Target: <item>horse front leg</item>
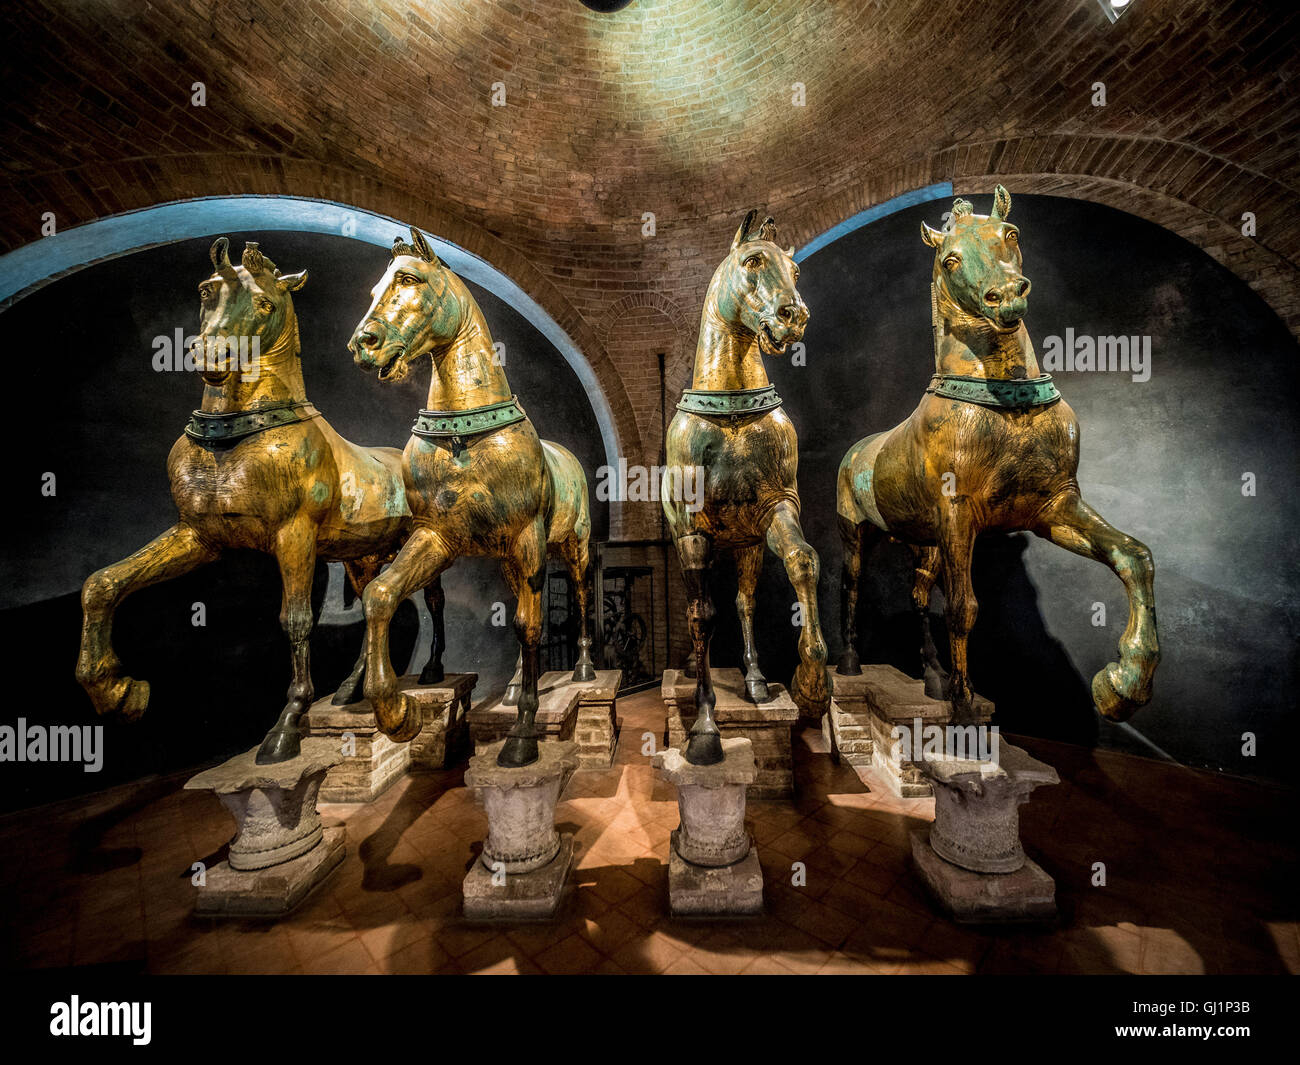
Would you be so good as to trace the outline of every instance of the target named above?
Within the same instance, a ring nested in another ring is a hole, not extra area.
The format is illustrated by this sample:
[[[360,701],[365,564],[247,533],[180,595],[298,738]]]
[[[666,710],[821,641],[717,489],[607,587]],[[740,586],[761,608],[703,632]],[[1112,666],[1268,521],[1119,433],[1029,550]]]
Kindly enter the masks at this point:
[[[800,604],[803,622],[798,643],[800,662],[792,679],[791,694],[801,711],[819,716],[829,708],[831,684],[827,667],[827,650],[820,624],[817,594],[820,566],[817,554],[804,538],[795,507],[789,501],[777,505],[767,532],[767,545],[783,562]]]
[[[86,580],[82,592],[83,622],[76,677],[89,696],[97,714],[119,713],[127,720],[137,720],[147,709],[150,693],[149,682],[121,676],[122,665],[112,646],[112,623],[116,609],[127,596],[139,589],[180,576],[219,557],[220,552],[202,543],[193,529],[183,524],[177,524],[125,559],[97,571]]]
[[[441,683],[445,678],[443,657],[446,644],[445,623],[445,610],[446,598],[440,575],[424,588],[423,595],[432,620],[432,636],[429,659],[420,674],[419,680],[421,685],[431,685]]]
[[[915,546],[911,548],[914,558],[914,580],[911,594],[914,608],[918,616],[921,638],[921,651],[924,687],[925,694],[931,698],[942,699],[947,697],[948,674],[939,661],[936,645],[933,640],[929,608],[932,589],[941,571],[940,555],[937,547]]]
[[[695,701],[696,716],[688,737],[685,755],[687,762],[696,765],[717,764],[723,760],[720,731],[714,717],[716,697],[711,676],[709,648],[715,625],[716,613],[710,591],[709,582],[712,547],[710,540],[702,534],[693,533],[679,536],[675,542],[686,588],[688,629],[691,637],[696,682]]]
[[[415,529],[390,566],[367,586],[363,599],[366,622],[366,662],[365,695],[370,701],[380,729],[391,738],[399,742],[408,741],[418,734],[423,724],[418,714],[411,712],[409,700],[398,688],[398,679],[391,660],[389,644],[389,627],[396,610],[414,591],[426,587],[455,560],[434,530],[421,526]]]
[[[972,692],[968,676],[967,643],[978,613],[978,604],[974,594],[971,573],[975,528],[974,518],[968,502],[959,500],[946,500],[941,506],[937,549],[944,580],[945,598],[945,614],[949,635],[952,665],[946,693],[951,703],[951,724],[965,725],[975,723]]]
[[[760,543],[749,547],[739,549],[736,553],[738,580],[738,592],[735,603],[741,626],[743,642],[743,662],[746,668],[745,682],[747,695],[752,702],[759,704],[769,701],[771,697],[765,677],[760,668],[755,644],[753,620],[755,601],[755,591],[763,563],[764,544]]]
[[[539,704],[538,687],[542,622],[542,594],[546,565],[546,540],[544,524],[539,519],[520,536],[503,568],[508,582],[516,595],[515,632],[521,647],[522,672],[516,719],[498,755],[497,764],[503,767],[524,767],[538,760],[539,752],[535,720]]]
[[[364,632],[357,659],[351,672],[339,686],[331,700],[331,706],[346,706],[358,701],[363,690],[365,658],[365,642]],[[345,573],[357,599],[361,600],[365,588],[378,573],[380,568],[380,561],[376,558],[367,558],[359,560],[343,562]]]
[[[1154,562],[1150,551],[1144,544],[1110,525],[1074,491],[1055,502],[1033,531],[1074,553],[1100,561],[1110,567],[1125,585],[1129,606],[1128,622],[1119,642],[1119,661],[1109,663],[1092,678],[1091,690],[1097,710],[1109,720],[1124,721],[1151,699],[1153,675],[1160,658],[1157,631],[1154,590]]]
[[[311,591],[316,555],[316,524],[308,517],[300,515],[277,533],[275,553],[282,581],[282,603],[279,621],[291,647],[293,675],[287,694],[286,703],[273,727],[263,740],[255,759],[257,764],[275,764],[291,760],[300,754],[299,720],[312,702],[313,687],[310,675],[309,643],[313,622],[311,607]]]

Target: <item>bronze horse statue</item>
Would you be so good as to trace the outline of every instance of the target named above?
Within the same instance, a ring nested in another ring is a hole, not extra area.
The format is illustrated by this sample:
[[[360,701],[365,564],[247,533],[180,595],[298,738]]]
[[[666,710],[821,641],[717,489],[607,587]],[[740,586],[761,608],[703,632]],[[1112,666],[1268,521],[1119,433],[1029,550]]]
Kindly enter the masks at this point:
[[[381,382],[404,379],[414,361],[428,354],[433,362],[427,409],[418,415],[401,462],[415,527],[389,569],[368,585],[363,597],[367,628],[365,689],[381,729],[395,740],[410,740],[423,724],[397,685],[388,647],[388,629],[394,610],[414,590],[432,583],[461,555],[500,558],[505,578],[517,600],[513,626],[522,651],[517,717],[497,758],[502,766],[524,766],[536,761],[541,595],[548,551],[563,557],[576,587],[581,623],[576,680],[594,679],[587,628],[589,509],[586,477],[572,453],[540,439],[510,388],[483,314],[463,281],[442,264],[421,231],[411,228],[411,243],[396,240],[387,270],[372,292],[373,302],[348,343],[357,365],[377,371]]]
[[[149,682],[125,676],[111,640],[112,617],[122,601],[135,590],[178,577],[218,558],[226,548],[248,548],[275,555],[282,579],[281,627],[291,643],[293,674],[285,705],[255,758],[261,764],[283,762],[299,754],[299,719],[314,698],[309,666],[312,579],[316,560],[341,561],[358,596],[400,546],[412,525],[402,477],[400,452],[393,448],[357,446],[340,437],[307,399],[301,364],[298,325],[291,294],[304,286],[307,273],[283,275],[253,242],[246,245],[239,266],[230,262],[228,239],[216,240],[209,251],[215,272],[199,285],[203,401],[172,449],[166,463],[179,522],[133,555],[93,574],[82,587],[83,628],[76,674],[100,714],[116,712],[133,721],[145,713],[150,697]],[[230,354],[243,338],[256,339],[259,353],[249,373]],[[333,699],[338,704],[350,703],[361,682],[360,663]],[[435,654],[439,655],[441,605],[432,591],[425,590],[435,621]]]
[[[970,580],[974,540],[983,532],[1031,531],[1068,550],[1108,565],[1124,583],[1129,603],[1128,623],[1119,641],[1119,658],[1094,675],[1090,690],[1099,713],[1112,720],[1124,721],[1151,698],[1153,675],[1159,659],[1151,553],[1145,545],[1111,526],[1082,499],[1077,479],[1081,431],[1075,414],[1040,368],[1024,322],[1030,283],[1023,273],[1019,231],[1008,222],[1011,196],[998,184],[992,214],[980,217],[966,200],[955,200],[952,225],[939,232],[922,222],[924,242],[935,249],[932,279],[932,313],[936,342],[936,372],[918,407],[904,423],[858,442],[846,455],[838,471],[837,512],[843,545],[842,618],[844,649],[837,672],[848,675],[861,672],[856,651],[856,605],[862,559],[882,534],[912,545],[918,562],[912,596],[923,625],[923,653],[927,695],[951,700],[954,723],[973,721],[972,694],[967,675],[967,640],[978,611]],[[928,605],[933,583],[943,576],[953,673],[944,675],[929,632]]]
[[[693,645],[697,711],[685,757],[694,765],[716,764],[723,758],[708,653],[716,619],[709,587],[709,573],[716,551],[734,551],[738,573],[737,608],[743,633],[746,695],[758,704],[771,698],[760,667],[753,634],[754,595],[766,547],[782,559],[801,606],[803,623],[798,643],[799,659],[790,692],[801,709],[819,713],[829,705],[830,691],[817,602],[819,559],[802,534],[797,483],[798,444],[796,432],[766,374],[761,356],[778,357],[803,336],[809,313],[796,288],[798,269],[791,254],[775,244],[776,224],[770,216],[755,230],[756,211],[749,211],[737,231],[728,254],[713,275],[704,303],[691,389],[685,391],[666,436],[666,455],[670,489],[660,494],[687,588],[687,618]],[[702,505],[692,507],[681,487],[696,469],[703,472]]]

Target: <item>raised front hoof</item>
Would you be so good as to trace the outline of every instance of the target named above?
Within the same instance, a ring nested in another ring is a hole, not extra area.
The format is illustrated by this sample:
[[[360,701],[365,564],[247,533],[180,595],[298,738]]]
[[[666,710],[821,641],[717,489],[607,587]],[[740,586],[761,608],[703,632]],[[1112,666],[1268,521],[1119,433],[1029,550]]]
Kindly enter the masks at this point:
[[[114,716],[124,721],[133,722],[139,720],[148,708],[151,690],[149,682],[128,677],[121,677],[109,682],[82,682],[88,692],[96,713],[102,716]]]
[[[507,736],[497,758],[497,765],[506,768],[519,768],[527,766],[539,760],[539,749],[536,735]]]
[[[693,765],[710,765],[717,764],[723,761],[724,757],[720,734],[716,732],[691,734],[688,740],[685,755],[686,761]]]
[[[764,678],[752,679],[747,678],[745,682],[747,699],[751,702],[757,704],[762,704],[770,701],[771,696],[767,682]]]
[[[291,731],[272,730],[265,738],[259,749],[255,759],[256,764],[262,765],[283,763],[299,756],[301,752],[300,735],[297,730]]]
[[[522,693],[522,685],[511,683],[507,688],[502,698],[502,705],[507,706],[517,706]]]
[[[424,667],[419,676],[419,683],[422,685],[432,685],[441,683],[445,678],[445,671],[442,663],[435,663],[431,661]]]
[[[791,695],[803,715],[819,717],[829,709],[831,686],[829,670],[824,666],[805,666],[801,664],[796,670],[791,683]]]
[[[1120,690],[1122,685],[1117,682],[1117,677],[1123,675],[1118,663],[1110,663],[1092,678],[1091,688],[1094,704],[1101,715],[1110,721],[1123,722],[1131,718],[1135,712],[1149,701],[1150,697],[1149,689],[1142,698],[1126,695]]]
[[[862,671],[859,657],[855,649],[849,647],[844,650],[839,659],[836,670],[837,674],[845,676],[853,676],[860,675]]]
[[[589,660],[578,663],[573,672],[572,678],[573,682],[586,683],[596,680],[596,671],[593,663]]]
[[[420,732],[423,723],[418,714],[412,713],[412,705],[404,693],[399,691],[390,700],[378,700],[372,696],[371,701],[379,728],[391,739],[396,742],[409,742]]]

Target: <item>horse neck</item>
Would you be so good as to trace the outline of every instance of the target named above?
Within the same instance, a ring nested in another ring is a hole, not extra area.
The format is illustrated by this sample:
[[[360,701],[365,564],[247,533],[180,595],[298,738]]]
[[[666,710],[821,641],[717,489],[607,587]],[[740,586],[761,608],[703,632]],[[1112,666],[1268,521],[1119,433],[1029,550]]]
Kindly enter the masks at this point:
[[[236,366],[221,385],[205,384],[201,408],[205,413],[227,413],[288,402],[299,403],[307,401],[301,366],[299,333],[296,316],[290,303],[284,326],[278,339],[264,350],[260,350],[247,373]]]
[[[770,384],[755,334],[722,319],[716,310],[711,292],[702,316],[692,385],[693,389],[714,391],[759,388]]]
[[[452,292],[461,305],[461,329],[442,353],[435,353],[426,409],[443,411],[471,409],[511,398],[511,390],[503,368],[496,356],[491,335],[483,315],[476,302],[458,278],[453,279]]]
[[[1023,320],[1014,333],[1000,333],[939,297],[936,286],[932,282],[931,291],[932,324],[934,332],[936,372],[994,379],[1018,380],[1037,378],[1041,373],[1035,351]]]

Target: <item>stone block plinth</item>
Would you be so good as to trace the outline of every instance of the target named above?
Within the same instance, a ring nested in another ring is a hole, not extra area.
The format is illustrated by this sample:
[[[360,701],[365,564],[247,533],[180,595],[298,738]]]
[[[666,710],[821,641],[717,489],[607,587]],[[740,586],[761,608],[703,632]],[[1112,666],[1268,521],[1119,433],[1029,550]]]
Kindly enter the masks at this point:
[[[671,834],[669,869],[669,903],[673,916],[739,916],[760,913],[763,906],[763,882],[758,857],[745,823],[747,789],[758,775],[751,741],[743,737],[722,738],[723,761],[709,766],[691,765],[677,748],[657,753],[652,760],[664,779],[677,787],[680,825]]]
[[[860,675],[845,676],[832,671],[833,699],[829,725],[832,739],[836,723],[834,713],[838,709],[841,735],[857,744],[852,758],[841,751],[841,758],[856,766],[864,745],[869,747],[870,765],[877,770],[892,793],[903,798],[927,797],[932,794],[930,784],[913,761],[904,758],[894,734],[896,725],[914,731],[934,725],[945,726],[951,722],[951,703],[945,700],[933,699],[925,694],[923,680],[910,678],[892,666],[874,664],[862,666]],[[988,699],[975,695],[976,725],[987,726],[995,708]]]
[[[1027,801],[1035,788],[1060,782],[1056,771],[1013,745],[999,742],[993,759],[979,760],[947,756],[927,757],[917,765],[932,784],[935,798],[935,820],[928,833],[912,834],[913,861],[919,875],[943,910],[961,921],[988,923],[1049,919],[1055,915],[1053,878],[1026,857],[1019,836],[1019,805]]]
[[[476,673],[447,674],[443,681],[430,685],[421,685],[417,675],[403,676],[401,684],[411,702],[418,705],[424,723],[420,732],[409,742],[411,770],[437,770],[451,767],[469,750],[470,740],[468,717],[471,707],[473,690],[478,678]]]
[[[196,913],[212,916],[280,916],[297,907],[343,858],[344,831],[341,827],[325,830],[318,815],[317,799],[328,770],[344,758],[332,737],[303,738],[300,755],[288,761],[270,765],[257,765],[255,748],[189,779],[185,789],[213,791],[235,820],[236,834],[229,846],[227,859],[205,873],[205,881],[198,889]]]
[[[618,736],[615,701],[622,674],[622,670],[598,670],[593,681],[573,681],[571,671],[552,671],[541,675],[538,684],[539,706],[535,721],[539,741],[576,742],[578,768],[609,768],[612,764]],[[502,697],[470,709],[468,723],[476,754],[503,740],[516,720],[517,706],[504,704]]]
[[[339,750],[342,760],[327,772],[319,797],[321,801],[333,803],[362,803],[372,801],[407,771],[410,761],[409,744],[395,742],[379,729],[369,701],[364,699],[342,706],[334,706],[328,696],[316,701],[302,718],[303,734],[308,737],[327,740]]]
[[[504,741],[493,743],[471,758],[464,778],[467,786],[474,788],[487,813],[489,829],[481,854],[463,882],[464,916],[478,920],[548,919],[556,914],[567,889],[573,858],[572,836],[558,833],[554,825],[555,808],[564,780],[578,766],[577,744],[559,740],[539,744],[539,760],[526,767],[501,767],[495,762]]]
[[[783,685],[769,682],[770,700],[760,705],[748,701],[742,673],[738,668],[712,669],[716,702],[714,716],[723,738],[745,738],[751,742],[756,769],[755,779],[748,787],[748,798],[787,798],[793,796],[792,727],[799,718],[799,710]],[[660,691],[667,708],[666,746],[684,750],[695,718],[695,679],[678,670],[665,670]]]

